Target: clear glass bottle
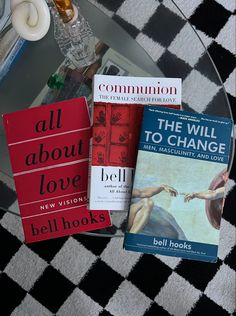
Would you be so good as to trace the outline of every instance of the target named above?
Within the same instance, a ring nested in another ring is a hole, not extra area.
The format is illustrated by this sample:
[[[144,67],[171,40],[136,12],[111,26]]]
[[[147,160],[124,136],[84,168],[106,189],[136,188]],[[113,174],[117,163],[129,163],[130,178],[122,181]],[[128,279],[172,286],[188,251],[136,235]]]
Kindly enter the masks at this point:
[[[72,5],[72,7],[67,7],[65,11],[62,7],[61,11],[55,0],[56,9],[55,6],[51,6],[51,10],[54,23],[54,37],[58,44],[63,55],[77,68],[85,67],[95,62],[96,58],[95,51],[95,39],[92,31],[90,26],[86,20],[81,13],[80,9]]]

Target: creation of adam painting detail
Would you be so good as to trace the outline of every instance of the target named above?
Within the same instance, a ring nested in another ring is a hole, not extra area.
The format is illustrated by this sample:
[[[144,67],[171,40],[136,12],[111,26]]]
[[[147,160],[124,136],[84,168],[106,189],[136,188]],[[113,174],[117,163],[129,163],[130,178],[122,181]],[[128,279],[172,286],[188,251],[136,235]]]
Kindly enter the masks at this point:
[[[226,184],[228,177],[226,169],[222,169],[222,165],[215,163],[205,161],[188,159],[181,157],[171,156],[167,156],[163,159],[162,155],[148,152],[141,152],[139,158],[132,195],[131,204],[127,226],[127,231],[131,233],[193,241],[212,244],[217,244],[218,242],[220,223],[223,208]],[[151,163],[146,164],[147,160]]]

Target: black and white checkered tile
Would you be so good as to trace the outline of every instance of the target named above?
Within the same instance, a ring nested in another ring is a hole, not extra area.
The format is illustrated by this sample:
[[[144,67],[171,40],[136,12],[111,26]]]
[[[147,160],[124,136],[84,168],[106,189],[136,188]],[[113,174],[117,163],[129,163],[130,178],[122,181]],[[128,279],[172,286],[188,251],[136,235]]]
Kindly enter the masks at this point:
[[[162,256],[158,256],[127,252],[122,249],[122,238],[102,238],[78,235],[28,245],[24,244],[20,219],[10,213],[0,212],[0,315],[29,316],[47,316],[51,315],[66,316],[106,316],[111,315],[115,316],[198,315],[232,315],[235,308],[235,285],[236,255],[235,236],[236,218],[235,214],[236,200],[236,188],[227,196],[221,227],[221,237],[217,264],[203,263]],[[168,0],[90,0],[125,29],[144,47],[166,76],[178,76],[178,70],[182,75],[185,107],[201,112],[212,111],[214,100],[222,98],[222,88],[214,71],[209,70],[204,49],[194,44],[190,47],[186,45],[186,39],[192,32],[178,9]],[[196,29],[212,57],[224,83],[234,117],[236,120],[235,63],[235,0],[175,0],[176,3]],[[13,211],[19,211],[9,184],[0,186],[0,205]],[[229,178],[236,180],[236,162],[235,160]],[[203,98],[194,98],[198,92],[202,91]],[[1,179],[6,183],[6,179]]]

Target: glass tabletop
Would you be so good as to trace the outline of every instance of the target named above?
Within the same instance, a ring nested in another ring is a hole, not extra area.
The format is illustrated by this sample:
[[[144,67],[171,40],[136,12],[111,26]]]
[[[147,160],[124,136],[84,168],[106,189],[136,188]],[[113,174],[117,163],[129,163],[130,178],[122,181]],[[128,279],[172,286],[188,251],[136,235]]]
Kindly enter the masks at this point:
[[[201,39],[180,10],[172,0],[165,1],[165,8],[170,8],[173,16],[169,17],[163,7],[162,1],[157,1],[157,9],[152,18],[155,18],[155,29],[150,30],[148,22],[142,31],[135,39],[129,34],[129,30],[124,29],[93,4],[86,0],[80,0],[79,5],[84,15],[89,22],[97,39],[97,53],[101,55],[100,62],[95,65],[93,71],[108,74],[110,70],[114,74],[128,75],[182,78],[183,84],[182,92],[183,110],[201,112],[208,114],[233,118],[230,107],[223,85],[217,70]],[[48,103],[78,96],[82,93],[79,89],[73,89],[61,91],[51,91],[46,85],[48,79],[53,73],[58,72],[66,78],[72,79],[75,86],[80,75],[85,69],[79,70],[64,64],[63,59],[53,35],[53,25],[51,25],[49,32],[41,41],[29,43],[27,48],[19,60],[0,84],[0,114],[11,112],[32,106]],[[114,211],[111,213],[113,226],[104,230],[89,232],[84,234],[110,237],[123,235],[126,224],[127,211]],[[12,176],[6,141],[3,129],[2,122],[0,122],[0,170],[13,186]],[[235,145],[232,141],[231,167]],[[91,71],[85,70],[91,80]],[[87,90],[87,97],[91,96],[91,90]],[[154,34],[152,39],[149,34]]]

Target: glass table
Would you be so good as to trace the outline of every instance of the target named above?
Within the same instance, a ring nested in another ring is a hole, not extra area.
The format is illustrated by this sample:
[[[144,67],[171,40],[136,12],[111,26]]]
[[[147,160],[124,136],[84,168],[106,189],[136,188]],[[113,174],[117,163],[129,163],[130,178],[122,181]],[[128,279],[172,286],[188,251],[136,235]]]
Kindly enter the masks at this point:
[[[170,0],[165,2],[165,5],[171,7],[181,19],[181,24],[175,18],[166,20],[156,19],[156,29],[163,33],[163,27],[169,32],[173,32],[174,29],[182,27],[170,45],[167,32],[166,39],[162,41],[162,45],[153,45],[154,49],[145,46],[145,42],[150,43],[151,39],[142,34],[135,40],[122,27],[92,4],[86,0],[80,0],[79,5],[84,15],[90,23],[95,35],[102,42],[99,48],[105,49],[105,53],[110,52],[119,59],[124,60],[126,65],[130,64],[133,69],[126,71],[120,67],[127,74],[161,77],[180,77],[183,81],[183,110],[192,111],[233,118],[230,107],[222,82],[215,66],[203,43],[196,32],[188,22],[178,7]],[[30,42],[24,53],[0,84],[0,114],[11,112],[25,108],[30,105],[41,104],[40,93],[42,94],[49,77],[58,70],[59,65],[63,65],[63,58],[53,36],[53,25],[51,25],[49,32],[43,39],[37,42]],[[123,236],[127,212],[112,211],[113,226],[104,230],[85,233],[86,234],[111,237],[116,236]],[[5,180],[13,186],[10,162],[2,122],[0,122],[0,169]],[[232,142],[230,168],[233,160],[234,148],[234,142]],[[196,67],[193,59],[199,59]],[[0,206],[4,197],[0,197]],[[150,56],[155,56],[155,62]]]

